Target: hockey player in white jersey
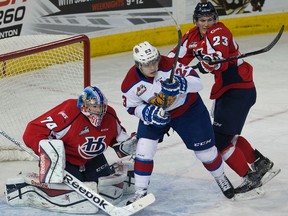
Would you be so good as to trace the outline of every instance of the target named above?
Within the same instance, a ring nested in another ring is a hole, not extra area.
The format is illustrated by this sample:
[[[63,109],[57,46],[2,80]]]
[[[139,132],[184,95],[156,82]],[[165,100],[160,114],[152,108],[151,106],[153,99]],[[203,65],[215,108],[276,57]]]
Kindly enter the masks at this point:
[[[214,135],[209,114],[198,92],[203,88],[202,82],[195,70],[191,67],[177,63],[175,70],[175,75],[171,84],[169,79],[173,66],[173,60],[160,54],[157,48],[156,48],[146,41],[137,45],[133,49],[133,56],[135,61],[135,65],[131,67],[123,81],[121,86],[123,103],[129,114],[134,115],[140,119],[137,134],[138,141],[136,151],[134,170],[136,191],[134,197],[129,200],[127,204],[133,203],[140,198],[146,195],[153,169],[153,159],[155,155],[158,143],[162,141],[164,136],[171,128],[178,133],[189,150],[193,150],[196,156],[203,164],[206,169],[212,174],[225,196],[230,199],[234,196],[234,189],[224,172],[222,158],[215,146]]]

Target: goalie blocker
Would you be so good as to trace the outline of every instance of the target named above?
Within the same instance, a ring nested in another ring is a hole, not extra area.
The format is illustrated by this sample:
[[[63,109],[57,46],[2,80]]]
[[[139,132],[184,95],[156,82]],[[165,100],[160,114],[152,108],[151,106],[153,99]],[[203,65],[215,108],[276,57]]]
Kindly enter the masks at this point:
[[[7,179],[5,195],[7,203],[13,206],[26,206],[64,213],[89,214],[94,214],[98,212],[98,208],[82,196],[63,183],[41,183],[39,180],[39,175],[35,173],[29,173],[25,174],[22,174],[15,178]],[[122,195],[131,194],[135,192],[133,171],[134,163],[131,161],[120,161],[110,166],[114,173],[111,175],[99,178],[98,183],[94,182],[83,182],[91,189],[113,204],[118,204],[122,199]]]

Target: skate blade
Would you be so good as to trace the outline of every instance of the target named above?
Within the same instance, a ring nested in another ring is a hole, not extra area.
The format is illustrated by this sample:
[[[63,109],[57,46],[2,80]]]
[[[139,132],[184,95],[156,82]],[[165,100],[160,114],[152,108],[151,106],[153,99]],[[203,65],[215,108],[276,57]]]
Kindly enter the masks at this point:
[[[280,168],[276,168],[272,167],[263,177],[261,181],[263,186],[264,185],[267,183],[280,173],[281,169]]]
[[[237,201],[248,200],[254,199],[264,196],[265,192],[261,187],[257,188],[256,188],[252,190],[248,191],[244,193],[238,193],[234,195],[233,200]]]

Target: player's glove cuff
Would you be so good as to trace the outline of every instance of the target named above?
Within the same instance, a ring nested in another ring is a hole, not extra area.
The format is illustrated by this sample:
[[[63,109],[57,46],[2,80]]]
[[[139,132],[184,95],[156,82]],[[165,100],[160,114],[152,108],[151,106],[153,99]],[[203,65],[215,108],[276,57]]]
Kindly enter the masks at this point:
[[[174,79],[172,80],[174,81],[170,82],[170,79],[166,79],[166,80],[162,82],[161,87],[161,92],[168,96],[177,96],[179,93],[180,88],[180,84],[179,81],[178,81]]]
[[[174,78],[176,80],[180,83],[180,87],[179,92],[181,94],[186,93],[187,89],[187,79],[184,77],[177,75],[175,75]]]

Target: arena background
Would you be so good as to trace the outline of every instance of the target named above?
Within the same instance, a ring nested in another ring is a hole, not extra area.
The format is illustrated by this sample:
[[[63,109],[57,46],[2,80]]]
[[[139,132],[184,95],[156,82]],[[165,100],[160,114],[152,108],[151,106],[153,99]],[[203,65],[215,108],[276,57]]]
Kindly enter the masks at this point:
[[[176,44],[177,40],[177,34],[175,24],[169,13],[170,12],[180,26],[183,34],[193,26],[192,17],[194,9],[199,0],[6,0],[0,2],[0,39],[22,35],[33,34],[66,34],[70,35],[81,34],[85,34],[91,39],[91,57],[99,56],[128,51],[132,49],[134,45],[145,40],[157,46],[163,46]],[[220,15],[219,19],[227,25],[236,37],[241,36],[278,32],[282,24],[286,25],[285,32],[288,27],[288,0],[226,0],[222,1],[216,0],[211,0],[217,9]],[[258,8],[253,8],[252,1],[262,2],[262,7]],[[233,3],[225,7],[218,2]],[[240,1],[240,5],[235,4]]]

